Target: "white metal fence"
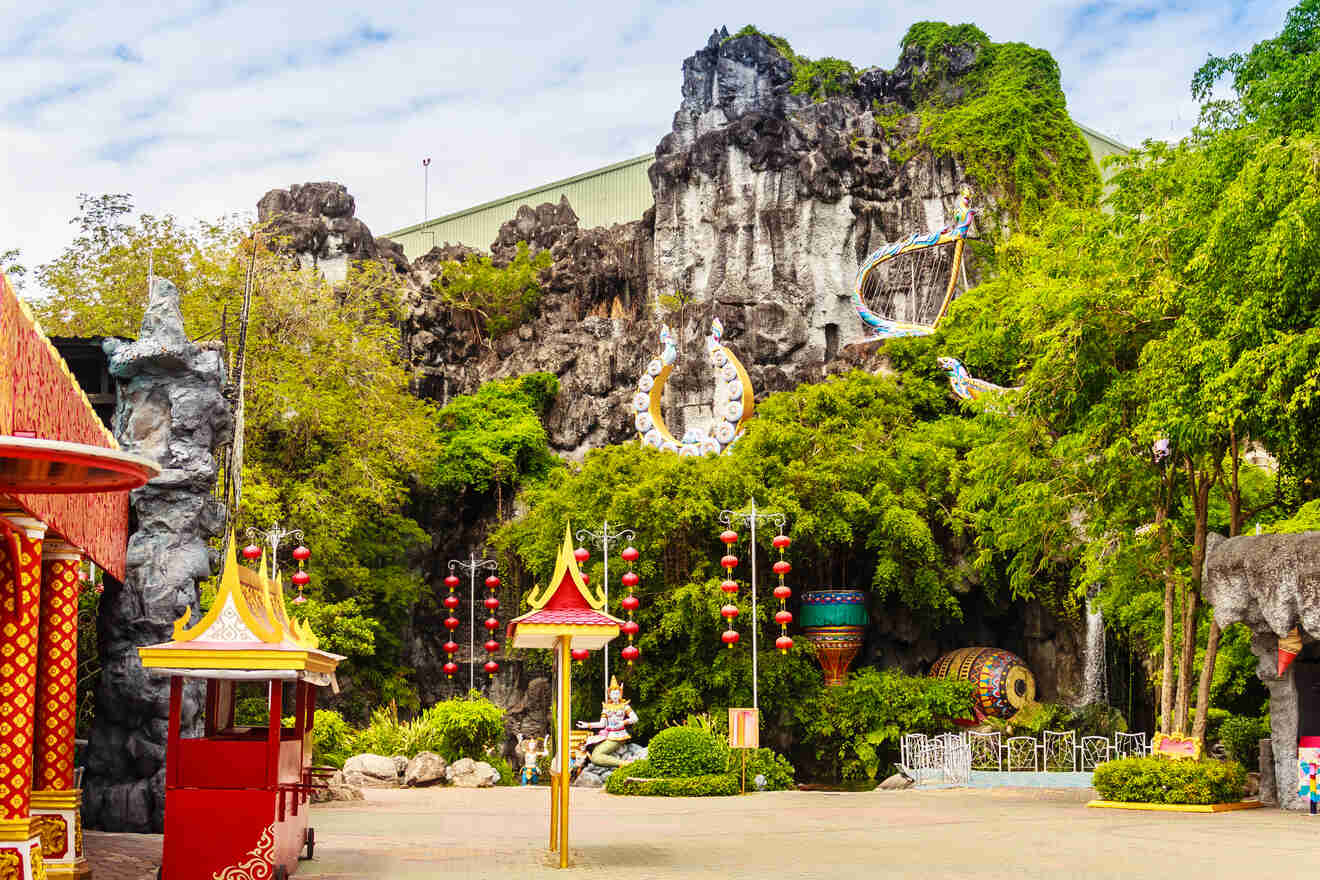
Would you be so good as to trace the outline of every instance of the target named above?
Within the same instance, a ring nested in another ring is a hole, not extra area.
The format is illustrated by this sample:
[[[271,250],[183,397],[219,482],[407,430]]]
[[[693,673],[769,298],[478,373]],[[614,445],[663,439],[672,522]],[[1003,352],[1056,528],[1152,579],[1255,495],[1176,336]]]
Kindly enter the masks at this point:
[[[970,732],[948,733],[932,737],[918,733],[904,735],[900,741],[900,770],[919,784],[931,782],[964,783],[970,779],[970,771],[1092,772],[1099,764],[1112,759],[1149,754],[1150,747],[1145,733],[1116,733],[1112,739],[1100,736],[1077,736],[1076,731],[1043,731],[1040,737],[1024,736],[1005,737],[999,732]]]

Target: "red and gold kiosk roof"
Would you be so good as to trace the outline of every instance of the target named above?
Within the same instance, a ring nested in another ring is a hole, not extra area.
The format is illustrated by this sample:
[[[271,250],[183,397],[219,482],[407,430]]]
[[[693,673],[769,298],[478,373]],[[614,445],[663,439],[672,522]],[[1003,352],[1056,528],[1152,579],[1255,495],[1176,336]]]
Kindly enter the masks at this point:
[[[148,459],[121,451],[112,434],[106,429],[62,357],[42,331],[38,322],[0,273],[0,495],[10,499],[117,578],[124,578],[128,523],[128,490],[142,485],[159,473],[159,467]]]
[[[508,630],[514,648],[552,648],[561,636],[570,636],[573,646],[590,650],[599,649],[618,636],[622,622],[605,612],[605,598],[602,592],[592,592],[585,581],[574,557],[570,527],[566,523],[563,543],[559,551],[553,576],[548,587],[539,594],[533,593],[528,602],[532,610],[510,622]]]
[[[291,618],[286,608],[282,580],[277,576],[273,582],[267,575],[264,554],[258,571],[239,565],[231,535],[217,595],[208,611],[197,624],[188,627],[188,613],[175,622],[172,641],[137,649],[144,667],[180,675],[210,678],[246,678],[257,672],[260,678],[302,678],[321,685],[332,684],[333,673],[342,656],[319,650],[318,639],[304,622]]]

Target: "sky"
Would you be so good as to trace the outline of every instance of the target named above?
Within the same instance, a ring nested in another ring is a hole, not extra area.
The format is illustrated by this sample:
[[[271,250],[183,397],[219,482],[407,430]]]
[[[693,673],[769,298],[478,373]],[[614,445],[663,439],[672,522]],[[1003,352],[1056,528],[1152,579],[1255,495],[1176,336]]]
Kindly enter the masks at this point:
[[[576,0],[519,4],[290,2],[278,5],[210,0],[188,3],[0,0],[0,253],[18,247],[29,269],[55,256],[72,240],[78,193],[131,193],[137,210],[189,220],[248,212],[267,190],[305,181],[338,180],[355,196],[358,216],[378,235],[432,217],[651,151],[669,129],[680,98],[682,60],[704,45],[713,29],[748,24],[787,37],[800,55],[845,57],[860,67],[895,65],[900,38],[914,20],[974,21],[995,41],[1020,41],[1049,50],[1058,61],[1072,118],[1128,144],[1185,134],[1197,116],[1188,83],[1208,55],[1239,51],[1278,33],[1293,0],[1000,0],[946,0],[936,8],[915,0],[850,0],[702,2]],[[427,206],[421,161],[432,158]]]

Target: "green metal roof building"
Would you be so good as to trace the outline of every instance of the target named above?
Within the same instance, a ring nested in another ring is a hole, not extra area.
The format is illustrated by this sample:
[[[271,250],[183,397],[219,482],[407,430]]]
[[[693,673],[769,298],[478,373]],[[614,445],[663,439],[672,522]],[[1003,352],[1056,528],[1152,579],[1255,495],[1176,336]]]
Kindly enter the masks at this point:
[[[647,170],[654,160],[654,153],[640,156],[517,193],[388,233],[386,237],[401,243],[409,260],[415,259],[436,246],[447,242],[487,250],[495,239],[500,226],[514,217],[519,206],[526,204],[533,206],[546,202],[556,203],[565,195],[578,217],[581,229],[636,221],[655,204]],[[1085,126],[1078,125],[1098,165],[1104,157],[1128,152],[1129,148],[1106,136]]]

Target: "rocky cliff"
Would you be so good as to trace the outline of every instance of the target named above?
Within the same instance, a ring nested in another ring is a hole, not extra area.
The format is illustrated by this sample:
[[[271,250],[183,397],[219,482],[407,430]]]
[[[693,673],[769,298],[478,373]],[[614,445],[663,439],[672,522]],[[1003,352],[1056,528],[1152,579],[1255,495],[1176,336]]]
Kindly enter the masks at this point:
[[[199,608],[197,583],[212,574],[207,541],[223,529],[223,508],[212,501],[217,469],[215,450],[227,440],[231,427],[231,409],[222,394],[226,372],[223,354],[218,345],[194,345],[185,334],[175,285],[159,277],[153,281],[148,308],[137,341],[105,340],[110,372],[119,382],[113,430],[122,447],[162,463],[161,474],[130,495],[134,529],[129,540],[125,583],[107,582],[97,620],[102,668],[96,693],[95,719],[87,748],[84,811],[87,826],[111,831],[158,832],[163,831],[165,754],[169,703],[169,678],[148,674],[139,661],[137,647],[170,640],[176,619]],[[197,735],[204,692],[199,681],[185,686],[182,716],[183,735]]]

